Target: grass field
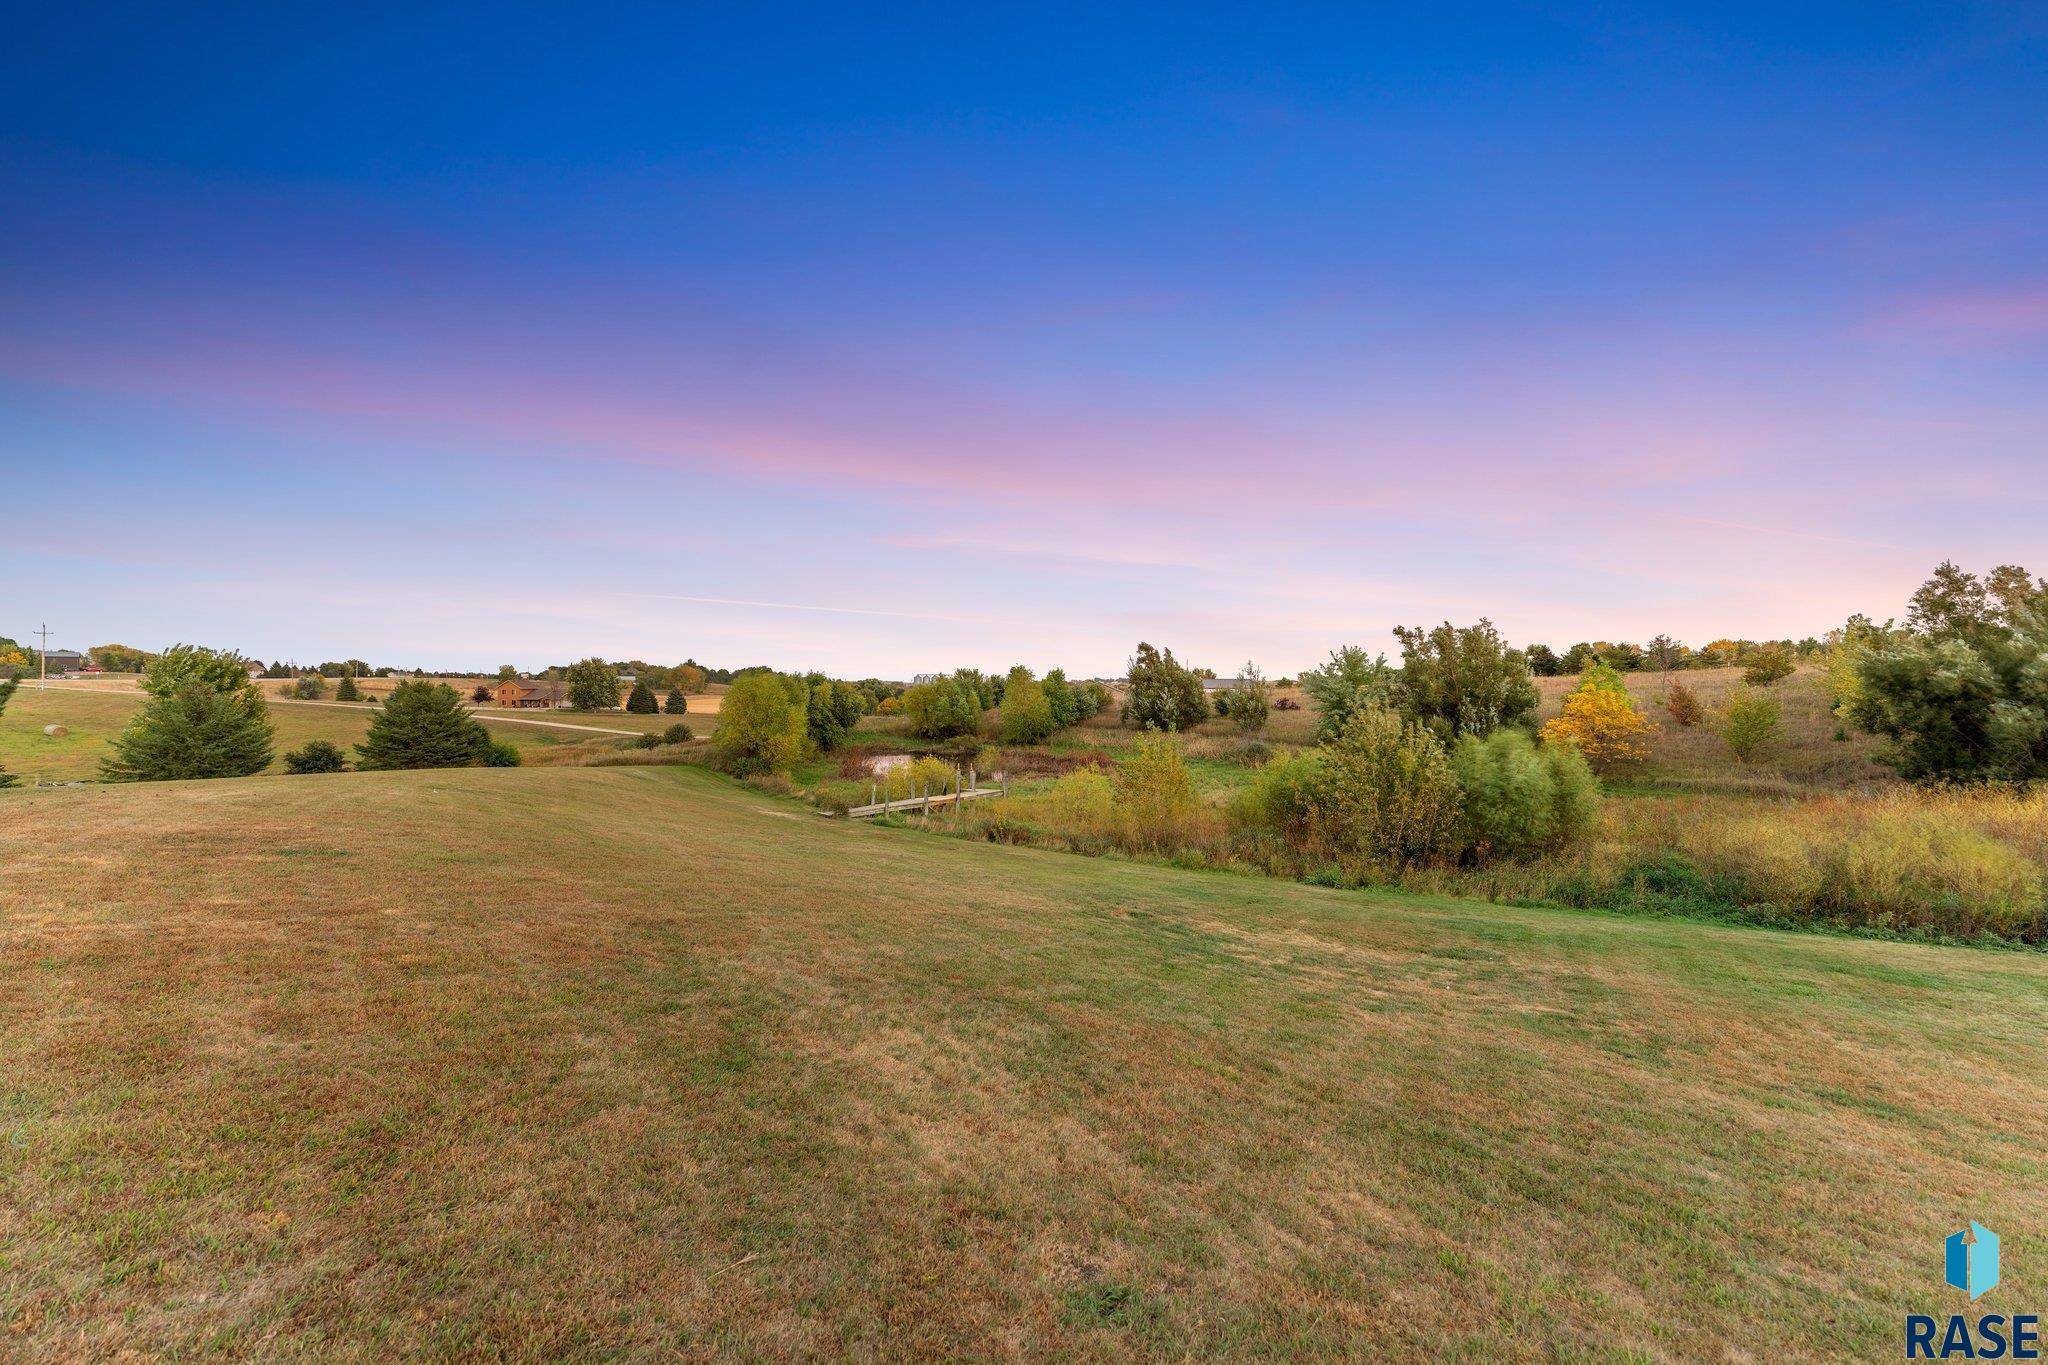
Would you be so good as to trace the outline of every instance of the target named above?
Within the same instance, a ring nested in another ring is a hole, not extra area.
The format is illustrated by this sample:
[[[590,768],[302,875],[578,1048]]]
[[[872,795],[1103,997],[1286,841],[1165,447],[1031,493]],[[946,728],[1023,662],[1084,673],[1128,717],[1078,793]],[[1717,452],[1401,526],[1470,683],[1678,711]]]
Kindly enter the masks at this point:
[[[96,779],[101,758],[141,705],[145,696],[131,687],[54,685],[46,691],[30,685],[17,692],[0,721],[0,766],[31,781],[60,782]],[[715,723],[715,715],[694,713],[682,717],[605,713],[517,712],[478,708],[475,713],[497,738],[512,742],[532,760],[546,760],[548,750],[596,739],[608,742],[616,738],[604,731],[659,731],[682,719],[698,733],[708,733]],[[275,730],[274,772],[283,772],[282,753],[314,739],[326,739],[346,749],[363,739],[375,707],[368,705],[290,703],[266,697]],[[64,737],[49,737],[42,730],[55,722],[70,730]],[[546,726],[526,722],[548,720]]]
[[[340,1359],[889,1356],[1159,1358],[1297,1354],[1489,1359],[1894,1359],[1905,1314],[1965,1308],[1942,1284],[1942,1238],[1972,1217],[2004,1236],[2003,1311],[2029,1311],[2048,1291],[2048,966],[2039,957],[1367,894],[978,844],[837,821],[692,768],[463,770],[0,793],[0,1355],[24,1361],[154,1355]]]

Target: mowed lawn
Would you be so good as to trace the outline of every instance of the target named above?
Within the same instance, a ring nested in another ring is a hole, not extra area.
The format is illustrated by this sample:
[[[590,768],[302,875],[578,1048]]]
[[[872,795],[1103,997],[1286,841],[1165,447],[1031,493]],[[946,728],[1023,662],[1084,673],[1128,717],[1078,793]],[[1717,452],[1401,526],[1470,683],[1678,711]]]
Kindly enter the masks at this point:
[[[1906,1314],[1966,1308],[1942,1283],[1942,1238],[1974,1217],[2004,1237],[2002,1312],[2048,1303],[2048,966],[2040,957],[1363,894],[1001,847],[830,820],[694,768],[459,770],[0,793],[0,1355],[33,1361],[137,1353],[339,1359],[900,1356],[1168,1358],[1277,1354],[1546,1359],[1897,1358]]]
[[[0,719],[0,767],[33,781],[56,782],[94,780],[112,739],[123,730],[147,698],[135,689],[53,687],[40,691],[30,683],[17,692]],[[659,731],[682,719],[701,735],[715,726],[715,715],[650,716],[621,713],[527,713],[478,707],[474,714],[486,722],[492,735],[527,750],[616,738],[605,731]],[[326,739],[346,750],[363,739],[376,708],[366,705],[293,703],[265,697],[276,734],[273,772],[284,772],[283,752],[315,739]],[[70,733],[59,738],[43,734],[44,726],[62,723]]]

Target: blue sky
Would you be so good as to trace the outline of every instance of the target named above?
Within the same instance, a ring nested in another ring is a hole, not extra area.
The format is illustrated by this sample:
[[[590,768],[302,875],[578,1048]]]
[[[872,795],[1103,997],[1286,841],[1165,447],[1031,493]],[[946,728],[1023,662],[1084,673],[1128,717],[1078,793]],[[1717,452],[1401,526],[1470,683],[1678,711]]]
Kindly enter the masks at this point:
[[[1290,673],[1341,643],[1385,644],[1392,624],[1491,614],[1515,640],[1813,634],[1857,610],[1889,615],[1935,560],[2047,562],[2048,11],[2026,5],[1471,7],[1418,10],[750,10],[483,8],[210,11],[45,7],[18,17],[0,72],[0,489],[33,533],[0,547],[0,635],[48,620],[67,644],[205,639],[267,656],[526,666],[593,652],[901,675],[965,663],[1113,671],[1142,637],[1223,669],[1248,657]]]

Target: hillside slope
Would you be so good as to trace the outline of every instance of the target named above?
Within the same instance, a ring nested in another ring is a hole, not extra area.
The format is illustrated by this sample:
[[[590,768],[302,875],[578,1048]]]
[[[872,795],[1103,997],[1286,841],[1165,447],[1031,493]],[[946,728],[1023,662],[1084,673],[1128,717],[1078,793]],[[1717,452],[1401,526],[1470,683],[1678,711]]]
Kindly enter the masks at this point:
[[[2048,965],[2035,957],[1356,894],[983,845],[831,821],[693,769],[553,769],[289,778],[0,794],[0,1353],[48,1359],[134,1350],[334,1358],[856,1353],[1095,1356],[1393,1351],[1502,1357],[1895,1356],[1904,1312],[1960,1309],[1941,1282],[1941,1239],[1971,1217],[2004,1234],[2007,1311],[2048,1298]]]

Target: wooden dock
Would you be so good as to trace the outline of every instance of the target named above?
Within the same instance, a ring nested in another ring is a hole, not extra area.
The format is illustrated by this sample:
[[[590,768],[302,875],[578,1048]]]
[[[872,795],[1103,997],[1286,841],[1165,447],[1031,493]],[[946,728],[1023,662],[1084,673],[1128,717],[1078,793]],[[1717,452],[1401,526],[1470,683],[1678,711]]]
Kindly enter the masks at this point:
[[[938,807],[971,800],[1001,796],[1005,794],[1002,788],[975,788],[966,790],[918,795],[849,808],[845,815],[855,818],[871,817],[898,811],[914,811],[925,812]]]

